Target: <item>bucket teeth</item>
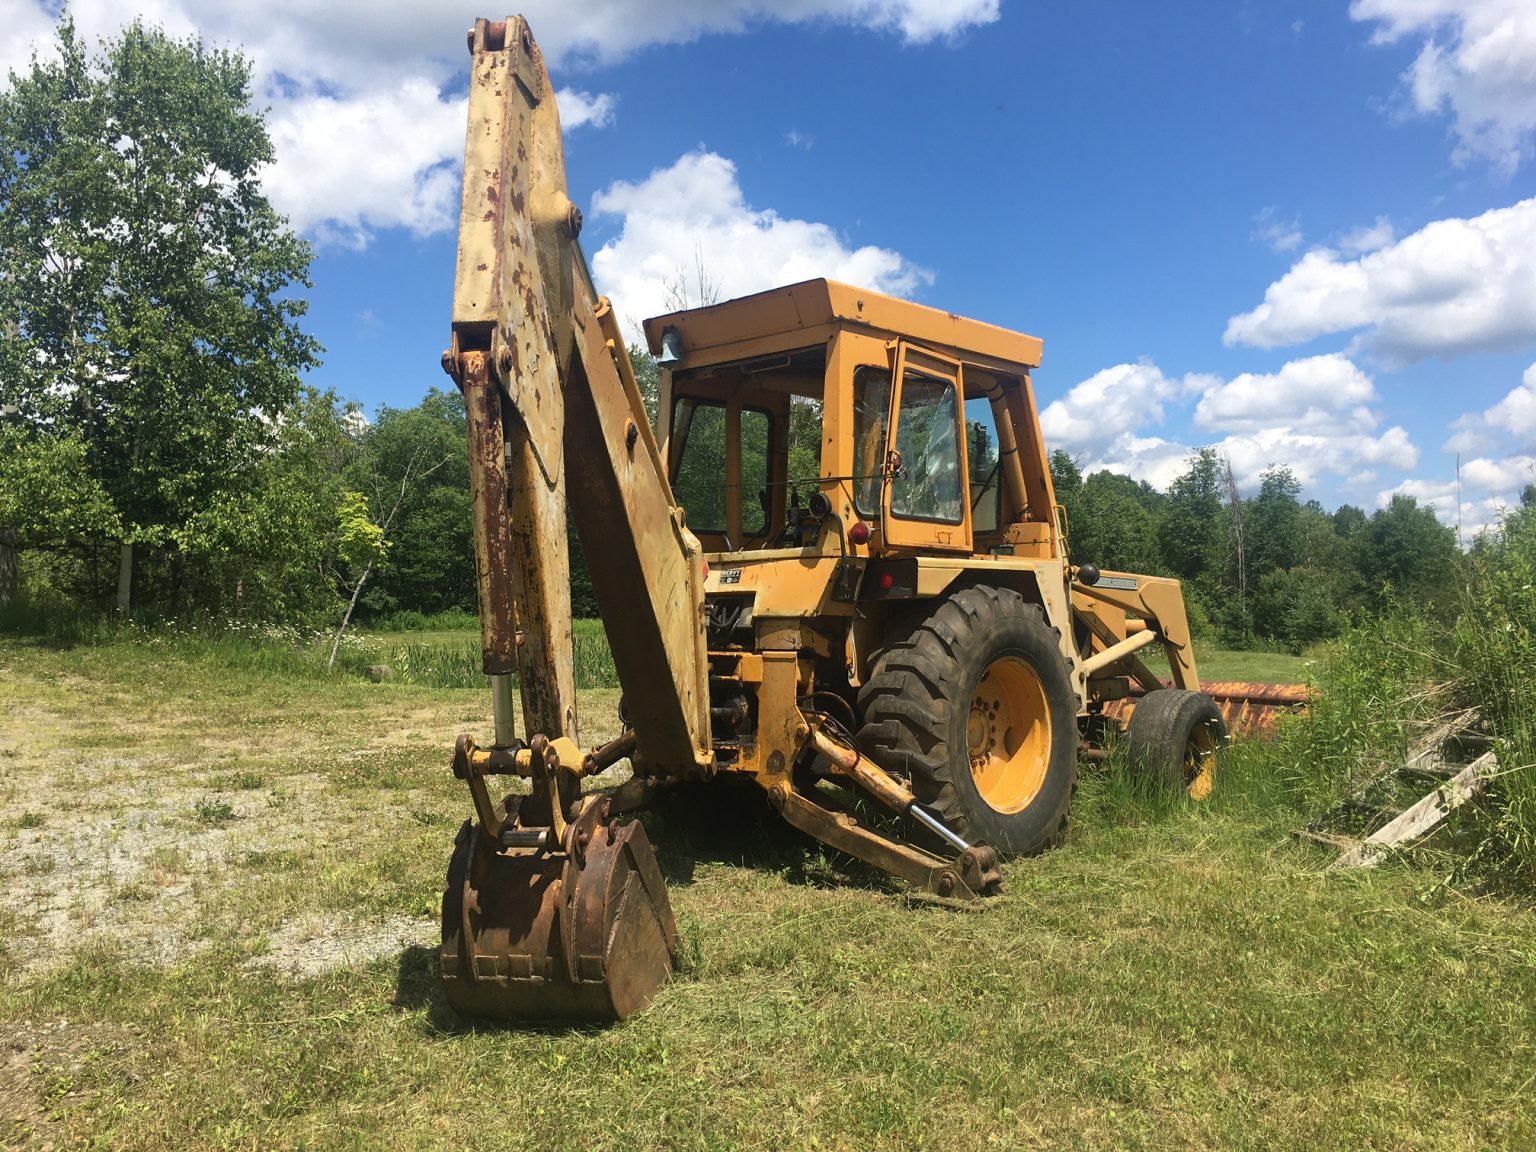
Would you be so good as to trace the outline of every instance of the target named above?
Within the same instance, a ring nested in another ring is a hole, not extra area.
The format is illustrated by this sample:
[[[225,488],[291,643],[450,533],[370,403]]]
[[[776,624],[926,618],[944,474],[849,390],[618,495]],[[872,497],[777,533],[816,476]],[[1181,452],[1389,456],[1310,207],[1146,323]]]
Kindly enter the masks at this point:
[[[459,831],[443,897],[441,971],[449,1005],[464,1016],[505,1020],[617,1021],[648,1005],[674,966],[677,943],[676,928],[662,876],[642,824],[618,825],[607,819],[606,801],[590,801],[568,831],[565,852],[502,851],[471,821]]]

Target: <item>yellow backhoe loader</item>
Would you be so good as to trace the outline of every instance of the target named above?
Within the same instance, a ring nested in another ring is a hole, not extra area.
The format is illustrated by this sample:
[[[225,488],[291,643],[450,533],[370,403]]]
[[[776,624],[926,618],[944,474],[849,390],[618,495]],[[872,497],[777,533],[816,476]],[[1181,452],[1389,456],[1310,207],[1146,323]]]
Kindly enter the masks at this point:
[[[673,781],[742,778],[761,788],[771,809],[807,835],[941,897],[965,900],[997,890],[1000,860],[1049,848],[1062,836],[1083,750],[1092,751],[1137,688],[1128,737],[1137,762],[1198,798],[1209,792],[1225,728],[1220,708],[1201,692],[1178,582],[1070,564],[1030,381],[1042,344],[1032,337],[838,283],[819,279],[646,321],[645,334],[663,369],[657,426],[652,429],[612,306],[594,292],[578,242],[582,216],[568,197],[555,92],[525,20],[475,23],[451,347],[442,361],[467,400],[480,619],[495,731],[488,747],[461,735],[451,763],[475,802],[451,857],[443,904],[442,976],[450,1004],[472,1017],[616,1020],[646,1005],[671,970],[677,941],[666,889],[642,824],[618,817]],[[585,753],[579,742],[566,539],[567,508],[579,536],[623,691],[622,736]],[[634,773],[618,788],[583,792],[582,781],[627,759]],[[494,798],[489,779],[504,774],[530,780],[528,794]],[[1173,684],[1165,686],[1139,655],[1152,644],[1165,653]]]

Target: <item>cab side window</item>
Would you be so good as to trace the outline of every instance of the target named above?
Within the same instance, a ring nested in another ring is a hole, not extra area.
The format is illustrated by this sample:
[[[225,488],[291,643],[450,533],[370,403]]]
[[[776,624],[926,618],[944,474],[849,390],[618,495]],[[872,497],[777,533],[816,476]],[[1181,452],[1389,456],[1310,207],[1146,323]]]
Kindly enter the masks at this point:
[[[868,519],[877,519],[880,513],[882,470],[890,402],[891,376],[888,370],[871,366],[861,366],[855,372],[854,405],[855,462],[854,488],[855,506],[860,515]]]
[[[901,466],[891,484],[891,513],[913,519],[955,524],[963,522],[963,487],[961,471],[961,450],[957,434],[959,424],[955,383],[909,367],[903,378],[895,446],[901,458]]]
[[[726,496],[724,487],[726,414],[724,405],[683,398],[677,403],[674,421],[674,436],[681,444],[677,459],[676,473],[672,480],[675,497],[685,510],[690,528],[696,532],[725,532],[727,524]]]
[[[969,491],[973,532],[984,533],[995,531],[999,526],[1001,515],[1001,483],[997,428],[992,406],[984,396],[966,400],[965,409],[969,471]]]

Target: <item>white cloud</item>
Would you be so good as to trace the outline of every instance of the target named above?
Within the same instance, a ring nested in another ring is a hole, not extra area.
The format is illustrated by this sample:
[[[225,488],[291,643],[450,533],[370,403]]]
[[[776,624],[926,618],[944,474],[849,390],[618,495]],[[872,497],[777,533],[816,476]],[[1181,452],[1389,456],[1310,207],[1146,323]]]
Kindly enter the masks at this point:
[[[1102,370],[1069,390],[1066,395],[1051,402],[1041,413],[1042,433],[1047,444],[1074,452],[1101,453],[1118,440],[1149,424],[1162,424],[1167,402],[1196,390],[1203,378],[1169,379],[1155,364],[1145,360],[1135,364],[1121,364]]]
[[[1283,221],[1274,207],[1266,207],[1254,217],[1254,226],[1253,238],[1262,241],[1278,254],[1293,251],[1300,247],[1304,241],[1304,235],[1300,228],[1299,220]]]
[[[1376,23],[1374,41],[1390,44],[1409,37],[1423,37],[1423,47],[1403,78],[1415,111],[1426,116],[1450,111],[1458,142],[1455,158],[1459,163],[1480,156],[1508,176],[1531,154],[1536,125],[1536,6],[1528,0],[1353,0],[1349,14],[1356,20]]]
[[[1356,426],[1374,427],[1375,419],[1361,407],[1377,399],[1372,381],[1359,367],[1342,355],[1333,354],[1289,362],[1276,374],[1246,373],[1206,391],[1195,408],[1195,423],[1204,428],[1233,432],[1252,432],[1282,424],[1294,428],[1333,426],[1345,419]]]
[[[314,237],[363,245],[373,229],[401,226],[423,234],[452,226],[464,127],[462,88],[467,63],[463,33],[482,11],[479,5],[377,4],[354,0],[273,0],[260,4],[229,0],[70,0],[69,11],[86,41],[113,34],[138,16],[178,37],[199,34],[211,45],[239,47],[255,64],[255,105],[267,108],[278,155],[267,182],[275,205]],[[523,0],[521,5],[557,79],[584,60],[614,61],[650,45],[682,42],[774,23],[834,23],[896,36],[910,45],[938,41],[998,20],[1000,0],[590,0],[577,6],[566,0]],[[48,52],[57,0],[5,0],[0,25],[0,85],[5,67],[23,68],[33,48]],[[566,89],[559,94],[566,129],[605,124],[614,112],[613,97]]]
[[[1140,481],[1145,481],[1160,490],[1166,490],[1177,478],[1188,470],[1190,458],[1196,450],[1195,446],[1154,436],[1142,437],[1127,435],[1118,439],[1106,451],[1087,457],[1081,468],[1085,475],[1102,469],[1129,476]]]
[[[1377,494],[1377,506],[1385,507],[1396,494],[1412,496],[1419,504],[1431,507],[1440,521],[1448,526],[1460,525],[1463,543],[1470,542],[1479,532],[1496,525],[1504,511],[1519,506],[1521,492],[1526,485],[1536,483],[1536,456],[1515,456],[1496,461],[1481,459],[1463,462],[1460,486],[1454,475],[1442,480],[1411,479]]]
[[[1498,402],[1481,412],[1467,413],[1451,424],[1453,433],[1442,448],[1446,454],[1455,453],[1460,459],[1461,522],[1467,536],[1497,521],[1501,509],[1517,505],[1525,486],[1536,482],[1536,363],[1526,369],[1521,382]],[[1457,485],[1454,474],[1438,481],[1413,479],[1380,494],[1379,499],[1384,504],[1395,492],[1404,492],[1434,506],[1443,523],[1455,523],[1457,514]]]
[[[591,0],[576,7],[565,0],[524,0],[522,7],[536,36],[554,62],[573,58],[610,61],[651,45],[690,42],[707,35],[740,33],[765,24],[816,22],[841,24],[900,35],[906,43],[920,44],[952,37],[968,29],[994,23],[1000,16],[1000,0]]]
[[[464,102],[444,102],[430,82],[408,79],[392,90],[382,89],[344,99],[313,95],[292,100],[276,111],[268,124],[280,161],[265,174],[264,185],[274,203],[289,216],[295,227],[325,240],[363,247],[372,228],[399,226],[421,234],[445,230],[456,221],[460,168],[453,161],[462,155],[466,109]],[[401,124],[411,124],[411,132],[399,132]],[[379,147],[379,140],[390,140],[389,147]]]
[[[1511,443],[1528,448],[1536,447],[1536,363],[1523,373],[1522,383],[1513,389],[1496,404],[1481,412],[1465,414],[1452,423],[1453,434],[1443,447],[1446,452],[1487,452],[1502,443]]]
[[[1489,424],[1500,429],[1527,445],[1536,440],[1536,365],[1531,365],[1524,373],[1521,385],[1509,393],[1497,404],[1487,411],[1485,415]]]
[[[1356,256],[1379,250],[1393,243],[1396,238],[1395,230],[1389,219],[1384,216],[1378,216],[1373,224],[1352,229],[1341,238],[1338,246],[1347,255]]]
[[[931,274],[913,265],[895,251],[873,246],[850,248],[828,224],[788,218],[748,205],[732,161],[711,152],[695,151],[638,182],[618,181],[592,198],[592,215],[622,217],[620,233],[592,256],[593,275],[600,289],[622,303],[628,323],[675,307],[673,287],[681,278],[696,292],[697,269],[701,267],[718,300],[807,279],[827,276],[901,297],[932,281]],[[699,303],[691,290],[689,303]]]
[[[1310,251],[1266,291],[1262,305],[1229,319],[1224,342],[1268,348],[1300,344],[1322,335],[1365,329],[1364,345],[1392,363],[1517,347],[1536,341],[1536,198],[1472,218],[1439,220],[1396,242],[1352,260],[1326,247]]]
[[[577,128],[590,125],[599,128],[606,126],[612,121],[617,107],[617,97],[611,93],[594,94],[569,88],[557,90],[556,97],[563,132],[569,132]]]
[[[1047,407],[1040,418],[1047,442],[1084,458],[1084,471],[1108,468],[1163,487],[1187,469],[1187,460],[1198,446],[1209,445],[1231,460],[1235,478],[1243,491],[1256,489],[1266,469],[1287,464],[1305,488],[1314,489],[1328,479],[1355,487],[1370,483],[1379,468],[1401,473],[1417,466],[1420,454],[1405,430],[1395,426],[1378,433],[1379,418],[1370,406],[1377,398],[1371,379],[1347,358],[1335,355],[1292,361],[1273,374],[1243,374],[1228,381],[1214,376],[1193,374],[1174,381],[1151,362],[1119,365],[1096,374]],[[1149,434],[1149,426],[1162,425],[1173,414],[1192,416],[1194,425],[1215,434],[1196,444]],[[1193,401],[1192,413],[1175,407]]]
[[[11,71],[21,72],[27,68],[34,49],[40,49],[51,40],[55,20],[42,8],[30,2],[19,3],[7,2],[0,20],[0,86],[8,86],[8,77]]]

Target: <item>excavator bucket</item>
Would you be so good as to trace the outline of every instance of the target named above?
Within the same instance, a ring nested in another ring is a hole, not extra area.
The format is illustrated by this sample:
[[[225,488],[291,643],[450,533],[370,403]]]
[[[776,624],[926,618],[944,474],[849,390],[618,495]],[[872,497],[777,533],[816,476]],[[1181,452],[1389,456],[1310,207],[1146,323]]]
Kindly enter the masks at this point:
[[[458,835],[443,896],[441,971],[447,1000],[463,1016],[496,1019],[607,1022],[621,1020],[648,1005],[675,965],[677,932],[662,876],[643,826],[637,822],[620,825],[607,819],[608,800],[594,797],[569,827],[562,851],[500,848],[476,822],[465,822]]]

